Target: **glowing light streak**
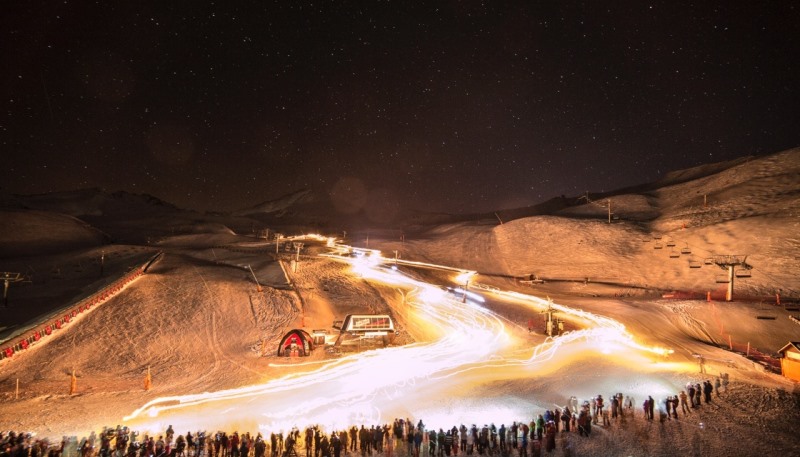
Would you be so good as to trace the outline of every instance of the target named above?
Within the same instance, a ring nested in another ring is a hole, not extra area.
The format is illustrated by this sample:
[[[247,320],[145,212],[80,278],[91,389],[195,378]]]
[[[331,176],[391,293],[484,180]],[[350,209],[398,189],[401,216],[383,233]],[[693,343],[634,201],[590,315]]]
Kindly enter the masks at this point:
[[[514,349],[514,340],[500,316],[472,301],[463,303],[436,286],[415,280],[389,268],[380,268],[383,259],[378,251],[370,251],[369,255],[354,257],[327,255],[351,264],[354,272],[365,279],[407,289],[405,304],[411,312],[408,324],[431,330],[439,336],[432,341],[357,353],[322,362],[292,363],[297,372],[256,385],[218,391],[158,398],[148,402],[123,419],[127,422],[139,422],[155,428],[159,426],[158,417],[168,413],[171,422],[193,424],[205,427],[217,419],[220,424],[252,422],[256,417],[259,428],[288,429],[293,425],[324,424],[335,427],[347,426],[367,420],[380,421],[385,410],[409,406],[397,405],[416,389],[436,389],[444,381],[469,372],[483,375],[482,382],[504,378],[508,368],[521,367],[528,371],[559,368],[564,362],[553,363],[556,355],[599,350],[611,354],[626,347],[626,353],[614,360],[633,357],[629,349],[664,355],[673,351],[637,343],[622,323],[609,318],[547,301],[534,296],[482,287],[478,288],[537,307],[551,306],[558,311],[589,323],[592,327],[565,333],[523,352]],[[403,261],[407,264],[458,271],[463,284],[476,273],[436,265]],[[212,410],[214,415],[200,414]]]
[[[645,351],[664,356],[672,354],[674,350],[653,346],[645,346],[635,341],[633,335],[626,330],[625,325],[620,322],[608,317],[598,315],[590,312],[562,305],[534,296],[511,291],[493,290],[492,293],[502,296],[510,297],[525,302],[537,305],[542,308],[546,308],[549,306],[557,311],[594,324],[597,328],[591,329],[596,337],[601,340],[610,341],[616,341],[638,350]]]

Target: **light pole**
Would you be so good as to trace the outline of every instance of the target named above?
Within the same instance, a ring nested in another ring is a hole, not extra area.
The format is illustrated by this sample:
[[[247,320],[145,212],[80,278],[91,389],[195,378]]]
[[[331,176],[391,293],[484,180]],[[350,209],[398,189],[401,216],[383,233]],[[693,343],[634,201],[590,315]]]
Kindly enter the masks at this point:
[[[292,243],[296,249],[296,262],[299,262],[299,257],[300,251],[304,245],[304,243],[300,242],[299,242]]]
[[[21,273],[3,272],[2,274],[2,278],[4,282],[4,292],[3,296],[4,306],[8,308],[8,303],[7,294],[9,286],[11,282],[18,282],[23,280]]]
[[[293,245],[296,249],[296,258],[294,262],[294,270],[296,273],[299,263],[299,257],[300,251],[303,246],[303,242],[294,242]]]

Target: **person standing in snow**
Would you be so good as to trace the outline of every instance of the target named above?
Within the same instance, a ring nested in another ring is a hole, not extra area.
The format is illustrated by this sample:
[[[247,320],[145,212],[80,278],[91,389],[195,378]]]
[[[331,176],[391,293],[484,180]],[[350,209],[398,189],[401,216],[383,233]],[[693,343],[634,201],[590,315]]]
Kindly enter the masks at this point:
[[[711,402],[712,400],[713,386],[710,380],[708,380],[704,382],[704,386],[703,391],[705,398],[705,403],[707,404]]]
[[[545,425],[546,423],[544,417],[540,414],[537,418],[535,423],[535,427],[536,439],[541,442],[544,432]]]
[[[313,449],[313,443],[314,431],[310,426],[305,429],[305,451],[306,457],[311,457]]]
[[[617,396],[613,396],[611,402],[611,418],[613,419],[617,419],[619,410],[620,402],[619,398]]]
[[[501,451],[505,450],[506,448],[506,438],[507,430],[504,424],[504,422],[498,430],[499,447]]]
[[[570,430],[570,423],[572,415],[571,411],[570,411],[569,407],[565,407],[564,411],[562,412],[560,420],[561,420],[563,424],[561,428],[562,432],[569,432]]]
[[[349,447],[348,439],[349,440],[348,432],[345,428],[339,432],[339,439],[341,443],[343,454],[347,455]]]
[[[420,430],[419,426],[415,431],[412,424],[409,419],[407,422],[409,426],[406,437],[406,443],[408,447],[408,455],[411,456],[418,457],[418,450],[416,447],[416,432]]]
[[[239,452],[240,457],[249,457],[251,449],[255,454],[255,439],[251,436],[249,432],[243,433],[240,437],[240,443],[241,441]]]
[[[687,400],[687,395],[685,391],[680,391],[678,394],[679,399],[681,408],[684,414],[688,414],[688,411],[690,411]]]
[[[595,409],[594,413],[597,420],[599,421],[599,419],[602,415],[604,406],[604,400],[602,396],[599,393],[595,399]]]
[[[555,441],[556,435],[557,429],[556,431],[555,423],[551,421],[546,424],[546,434],[545,441],[546,445],[545,447],[547,452],[552,452],[555,448],[556,444]]]
[[[323,435],[320,442],[321,450],[321,456],[324,457],[329,457],[331,456],[330,449],[330,444],[328,439],[326,435]]]
[[[625,405],[625,407],[630,413],[632,417],[634,414],[634,406],[635,402],[634,398],[630,395],[626,395]]]
[[[238,433],[238,431],[234,431],[233,435],[230,438],[231,453],[231,457],[238,457],[239,455],[239,449],[240,439]]]
[[[319,427],[314,427],[314,456],[316,457],[320,457],[321,451],[322,435],[320,430]]]
[[[341,441],[337,433],[333,431],[330,441],[330,445],[333,451],[333,457],[340,457],[341,453],[342,445]],[[391,457],[391,452],[387,453],[387,457]]]
[[[694,400],[697,408],[701,406],[701,399],[703,392],[703,391],[699,383],[698,382],[695,386],[695,393]]]
[[[489,432],[488,425],[485,424],[481,429],[478,438],[478,453],[482,455],[485,453],[488,448],[489,442]]]
[[[452,448],[453,456],[457,456],[460,447],[459,432],[458,427],[455,426],[454,425],[450,431],[453,438],[453,443]]]
[[[254,450],[254,457],[265,457],[266,451],[266,444],[260,432],[258,434],[255,441]]]

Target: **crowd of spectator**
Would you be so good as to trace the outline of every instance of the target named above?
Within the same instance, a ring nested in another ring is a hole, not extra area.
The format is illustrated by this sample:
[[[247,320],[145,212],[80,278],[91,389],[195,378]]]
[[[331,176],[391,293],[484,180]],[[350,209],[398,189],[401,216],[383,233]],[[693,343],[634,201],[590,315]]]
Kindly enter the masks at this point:
[[[632,396],[616,393],[605,399],[601,394],[580,403],[573,395],[563,407],[545,410],[528,421],[513,421],[509,424],[454,425],[450,428],[428,428],[421,419],[415,423],[410,419],[396,419],[390,424],[363,425],[327,432],[318,426],[308,426],[302,433],[297,427],[287,432],[255,433],[190,431],[176,436],[172,426],[159,435],[142,435],[125,427],[105,428],[98,434],[94,433],[80,440],[65,437],[60,443],[52,443],[31,433],[0,432],[0,457],[303,457],[339,457],[357,453],[364,457],[379,454],[386,457],[452,457],[462,456],[537,457],[543,452],[552,452],[560,441],[565,454],[569,454],[568,433],[576,433],[582,437],[590,437],[594,426],[611,427],[637,417],[637,402]],[[728,376],[723,374],[713,381],[707,380],[702,383],[688,383],[684,390],[657,400],[650,395],[641,402],[642,420],[663,422],[680,419],[678,414],[691,415],[704,404],[713,403],[714,392],[718,398],[727,390]]]

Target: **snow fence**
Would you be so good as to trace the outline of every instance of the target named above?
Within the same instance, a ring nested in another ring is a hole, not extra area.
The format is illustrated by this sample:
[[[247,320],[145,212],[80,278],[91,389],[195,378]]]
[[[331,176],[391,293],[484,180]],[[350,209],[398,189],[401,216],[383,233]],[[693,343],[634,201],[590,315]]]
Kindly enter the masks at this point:
[[[26,350],[34,344],[50,336],[66,326],[80,314],[88,312],[94,307],[104,303],[118,293],[127,285],[144,274],[150,266],[160,258],[163,253],[159,252],[142,265],[138,266],[128,273],[91,295],[81,300],[57,314],[55,318],[50,317],[43,322],[39,323],[24,331],[19,335],[9,339],[14,341],[6,343],[0,351],[0,361],[11,358],[15,354]]]

